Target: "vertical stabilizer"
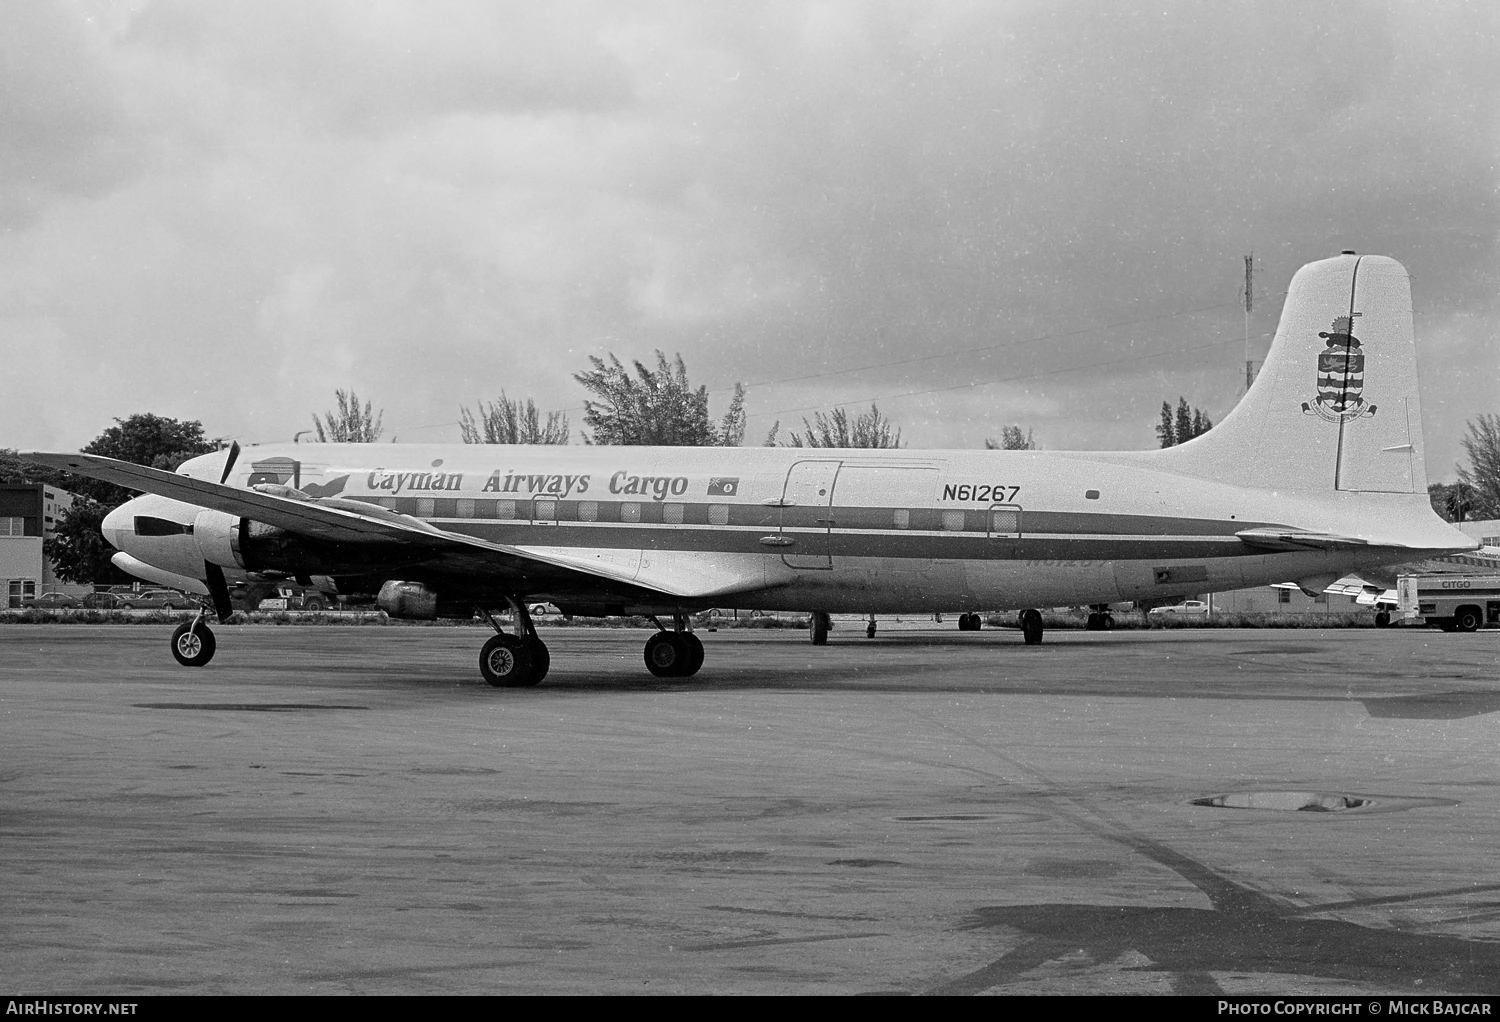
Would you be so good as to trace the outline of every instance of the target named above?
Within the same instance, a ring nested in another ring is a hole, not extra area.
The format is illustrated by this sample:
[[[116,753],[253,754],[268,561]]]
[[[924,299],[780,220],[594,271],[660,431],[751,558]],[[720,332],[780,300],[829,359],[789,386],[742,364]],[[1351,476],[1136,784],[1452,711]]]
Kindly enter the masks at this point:
[[[1344,255],[1303,266],[1291,283],[1275,339],[1262,370],[1247,394],[1223,421],[1204,436],[1160,453],[1173,470],[1289,493],[1311,494],[1347,491],[1424,494],[1426,489],[1409,278],[1403,266],[1389,257]]]

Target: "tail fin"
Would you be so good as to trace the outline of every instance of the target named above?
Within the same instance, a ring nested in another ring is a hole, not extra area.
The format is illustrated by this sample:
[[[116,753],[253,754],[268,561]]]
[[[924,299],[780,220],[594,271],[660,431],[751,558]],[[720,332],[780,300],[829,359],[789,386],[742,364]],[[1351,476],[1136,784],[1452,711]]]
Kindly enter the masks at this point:
[[[1341,491],[1425,494],[1427,486],[1418,390],[1410,284],[1404,266],[1389,257],[1345,255],[1305,265],[1293,278],[1268,358],[1248,393],[1220,424],[1187,444],[1159,452],[1174,470],[1238,482],[1242,485],[1308,495]]]

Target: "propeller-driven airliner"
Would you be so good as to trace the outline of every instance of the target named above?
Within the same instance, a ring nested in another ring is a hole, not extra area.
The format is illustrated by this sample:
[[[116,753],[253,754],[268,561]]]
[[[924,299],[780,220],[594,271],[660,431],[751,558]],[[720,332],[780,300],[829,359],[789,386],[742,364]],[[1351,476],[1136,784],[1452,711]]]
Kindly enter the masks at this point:
[[[1042,642],[1041,607],[1147,600],[1292,581],[1319,590],[1348,575],[1478,546],[1435,514],[1428,503],[1410,287],[1405,268],[1390,258],[1345,254],[1304,266],[1293,279],[1269,356],[1249,392],[1216,428],[1184,444],[1162,450],[1085,452],[369,444],[233,445],[167,472],[90,454],[30,453],[35,462],[143,492],[106,516],[102,529],[119,566],[141,578],[200,594],[221,621],[229,619],[231,582],[293,579],[331,593],[372,595],[390,616],[415,619],[482,616],[496,631],[479,654],[482,677],[496,687],[536,685],[546,675],[550,658],[526,608],[545,601],[572,615],[649,615],[659,627],[644,644],[644,664],[657,677],[691,677],[705,658],[689,616],[712,606],[810,612],[812,642],[825,642],[830,614],[1017,610],[1025,643]],[[172,633],[171,652],[185,666],[207,665],[217,647],[205,610]],[[515,623],[506,633],[494,614],[507,606]]]

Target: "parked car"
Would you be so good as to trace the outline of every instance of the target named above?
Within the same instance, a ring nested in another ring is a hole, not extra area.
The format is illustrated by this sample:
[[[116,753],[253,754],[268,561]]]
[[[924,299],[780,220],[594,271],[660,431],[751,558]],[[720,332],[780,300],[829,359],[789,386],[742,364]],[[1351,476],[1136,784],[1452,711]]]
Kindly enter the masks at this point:
[[[1165,615],[1169,614],[1186,615],[1208,615],[1209,608],[1205,601],[1189,600],[1181,604],[1152,608],[1148,613],[1152,615]]]
[[[255,609],[263,611],[282,610],[300,610],[318,612],[328,609],[331,600],[329,596],[317,590],[298,587],[278,587],[273,594],[260,599]]]
[[[84,596],[81,602],[83,607],[94,609],[117,609],[120,604],[120,598],[117,594],[107,591],[98,591]]]
[[[54,592],[41,595],[35,601],[34,605],[41,608],[62,609],[78,608],[83,605],[80,599],[67,594]]]
[[[157,609],[169,611],[193,607],[193,601],[184,594],[177,591],[165,589],[153,589],[122,596],[117,606],[121,609]]]

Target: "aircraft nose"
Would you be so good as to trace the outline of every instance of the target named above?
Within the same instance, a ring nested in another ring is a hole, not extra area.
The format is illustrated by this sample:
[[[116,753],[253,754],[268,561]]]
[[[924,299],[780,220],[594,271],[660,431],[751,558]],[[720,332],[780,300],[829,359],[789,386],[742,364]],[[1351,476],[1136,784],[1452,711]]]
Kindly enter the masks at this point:
[[[127,545],[128,537],[134,537],[134,525],[133,520],[135,512],[132,506],[137,500],[130,500],[108,513],[101,523],[100,532],[107,541],[118,550],[129,552]]]

